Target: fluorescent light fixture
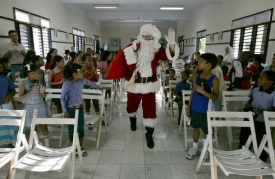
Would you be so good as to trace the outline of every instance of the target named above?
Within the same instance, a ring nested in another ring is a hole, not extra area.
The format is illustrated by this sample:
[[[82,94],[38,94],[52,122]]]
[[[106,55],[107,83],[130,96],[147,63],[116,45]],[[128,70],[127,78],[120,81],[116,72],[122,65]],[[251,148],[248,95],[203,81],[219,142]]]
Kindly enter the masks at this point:
[[[101,9],[117,9],[117,6],[119,5],[115,5],[113,4],[114,5],[105,4],[99,5],[101,4],[96,4],[95,3],[94,8]]]
[[[184,8],[184,6],[162,6],[161,5],[160,10],[183,10]]]

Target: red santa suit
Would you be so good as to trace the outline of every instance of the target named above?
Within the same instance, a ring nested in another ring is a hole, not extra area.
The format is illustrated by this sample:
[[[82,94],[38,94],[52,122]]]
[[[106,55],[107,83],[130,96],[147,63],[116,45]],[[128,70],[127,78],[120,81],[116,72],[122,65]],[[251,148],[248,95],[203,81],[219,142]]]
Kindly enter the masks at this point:
[[[160,83],[157,77],[157,71],[158,61],[161,60],[165,61],[168,60],[177,60],[179,53],[179,48],[175,43],[175,50],[173,58],[170,53],[169,46],[168,44],[166,49],[159,45],[159,48],[151,62],[151,65],[147,65],[142,72],[138,71],[137,72],[134,84],[129,88],[127,95],[127,106],[126,110],[130,118],[136,116],[137,111],[140,103],[142,100],[143,116],[143,125],[149,127],[154,127],[157,122],[156,110],[155,93],[160,90]],[[131,79],[132,75],[137,68],[139,44],[130,44],[118,53],[115,57],[110,65],[107,76],[107,79],[114,79],[125,78],[127,82]],[[154,34],[152,34],[154,37],[155,38]]]

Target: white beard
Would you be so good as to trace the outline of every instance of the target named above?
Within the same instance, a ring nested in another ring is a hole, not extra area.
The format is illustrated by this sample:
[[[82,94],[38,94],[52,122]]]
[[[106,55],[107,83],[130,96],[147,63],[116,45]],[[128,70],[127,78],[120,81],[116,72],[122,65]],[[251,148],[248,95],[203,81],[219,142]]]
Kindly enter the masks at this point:
[[[143,39],[139,39],[140,43],[141,43],[141,47],[139,51],[138,52],[138,61],[137,66],[138,70],[143,78],[144,77],[152,76],[152,70],[151,63],[154,58],[155,54],[159,49],[160,48],[160,44],[154,40],[152,40],[148,41]]]

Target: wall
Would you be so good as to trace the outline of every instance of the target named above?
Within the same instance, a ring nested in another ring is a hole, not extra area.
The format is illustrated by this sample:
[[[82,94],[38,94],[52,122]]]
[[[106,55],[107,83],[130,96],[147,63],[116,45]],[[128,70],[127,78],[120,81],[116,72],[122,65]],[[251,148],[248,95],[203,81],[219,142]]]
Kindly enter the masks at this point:
[[[105,27],[102,27],[101,48],[102,47],[107,43],[109,42],[109,38],[120,38],[121,40],[121,48],[123,48],[130,43],[130,38],[136,38],[139,33],[140,29],[137,27],[112,27],[114,26],[110,27],[103,26]],[[169,27],[160,27],[159,30],[161,31],[162,37],[163,38],[165,37],[162,35],[166,34],[167,36],[168,28]],[[118,48],[120,47],[109,47],[109,49],[107,50],[114,51],[118,50]],[[175,31],[177,30],[176,28]],[[173,26],[172,28],[174,28]]]
[[[73,10],[69,7],[65,5],[58,0],[0,0],[0,16],[6,17],[14,19],[13,11],[13,7],[44,17],[50,19],[51,28],[55,28],[63,31],[72,33],[72,27],[85,31],[85,36],[92,38],[94,34],[95,35],[101,36],[101,29],[100,24],[91,21],[87,18]],[[65,49],[69,49],[73,44],[73,36],[69,34],[69,39],[66,39],[66,34],[58,31],[58,37],[54,37],[52,32],[52,42],[52,47],[57,48],[60,55]],[[0,18],[0,25],[1,23],[0,30],[0,46],[10,41],[8,38],[1,37],[2,36],[8,36],[8,31],[11,29],[15,29],[14,22]],[[89,44],[87,47],[91,47]]]
[[[275,7],[275,0],[226,0],[212,8],[207,11],[202,13],[196,17],[193,17],[188,23],[182,24],[178,24],[178,36],[185,35],[186,39],[198,36],[197,35],[197,32],[205,29],[207,30],[206,34],[210,34],[222,31],[230,30],[232,21],[233,20],[254,14],[258,12],[264,11]],[[224,43],[226,44],[206,45],[206,51],[211,52],[217,54],[224,54],[224,49],[226,45],[229,45],[231,32],[224,32],[222,40],[218,40],[218,34],[215,34],[214,41],[210,41],[210,36],[207,36],[206,44],[215,43]],[[269,41],[268,50],[266,61],[270,65],[274,53],[275,45],[275,41]],[[191,55],[195,51],[196,43],[195,39],[193,46],[189,46],[184,49],[184,55]],[[270,34],[270,39],[275,39],[275,23],[272,23]],[[275,16],[273,15],[272,19],[274,20]]]

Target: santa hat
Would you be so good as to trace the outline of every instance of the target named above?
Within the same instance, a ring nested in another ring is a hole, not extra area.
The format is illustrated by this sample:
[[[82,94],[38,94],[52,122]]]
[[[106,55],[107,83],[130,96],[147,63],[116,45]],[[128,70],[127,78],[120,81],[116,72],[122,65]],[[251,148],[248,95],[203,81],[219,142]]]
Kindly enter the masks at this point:
[[[140,30],[140,36],[144,35],[148,35],[149,34],[153,36],[157,41],[161,38],[161,33],[157,27],[151,24],[146,24],[142,26]]]

